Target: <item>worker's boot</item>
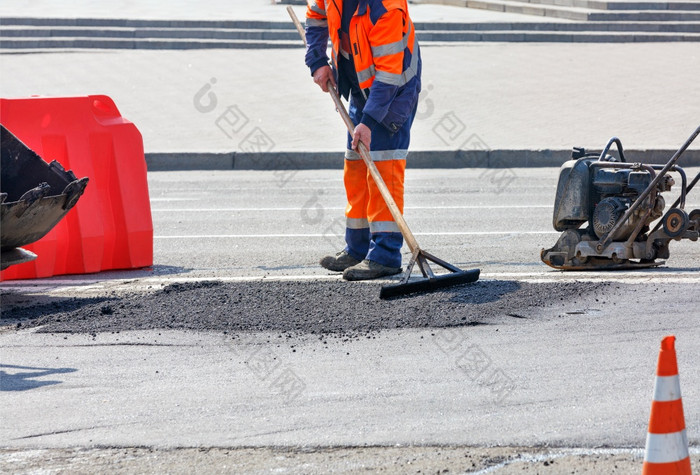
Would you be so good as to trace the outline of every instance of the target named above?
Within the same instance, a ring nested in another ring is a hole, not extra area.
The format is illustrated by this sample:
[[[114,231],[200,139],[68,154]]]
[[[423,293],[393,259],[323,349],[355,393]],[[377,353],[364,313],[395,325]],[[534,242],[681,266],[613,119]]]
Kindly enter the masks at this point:
[[[348,268],[343,273],[343,278],[350,281],[367,280],[398,274],[402,271],[402,267],[389,267],[373,261],[365,259],[358,264]]]
[[[349,254],[344,250],[339,252],[334,256],[327,256],[323,257],[320,261],[320,265],[326,269],[333,271],[340,272],[361,262],[360,260],[356,259]]]

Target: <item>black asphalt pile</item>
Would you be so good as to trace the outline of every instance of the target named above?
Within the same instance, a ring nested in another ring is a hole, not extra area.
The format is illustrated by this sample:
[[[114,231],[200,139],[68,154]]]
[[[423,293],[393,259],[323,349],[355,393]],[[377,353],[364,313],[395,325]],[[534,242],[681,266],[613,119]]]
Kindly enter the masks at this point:
[[[2,323],[20,328],[35,327],[41,332],[91,333],[154,329],[178,329],[231,332],[265,331],[320,334],[363,333],[395,328],[449,327],[499,323],[536,316],[546,309],[573,309],[589,295],[602,295],[610,283],[542,283],[534,284],[510,281],[481,281],[432,293],[420,294],[389,300],[379,300],[379,285],[339,282],[255,282],[225,283],[217,282],[175,283],[155,292],[93,298],[57,298],[3,293]]]

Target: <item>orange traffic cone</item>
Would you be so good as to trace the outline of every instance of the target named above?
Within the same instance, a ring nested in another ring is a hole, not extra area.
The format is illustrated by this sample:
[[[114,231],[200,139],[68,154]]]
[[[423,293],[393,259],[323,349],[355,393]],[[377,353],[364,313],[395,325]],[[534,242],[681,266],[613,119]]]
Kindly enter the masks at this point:
[[[680,388],[676,355],[674,344],[676,336],[667,336],[662,340],[657,369],[657,373],[646,444],[643,468],[643,475],[669,475],[674,474],[691,475],[691,467]]]

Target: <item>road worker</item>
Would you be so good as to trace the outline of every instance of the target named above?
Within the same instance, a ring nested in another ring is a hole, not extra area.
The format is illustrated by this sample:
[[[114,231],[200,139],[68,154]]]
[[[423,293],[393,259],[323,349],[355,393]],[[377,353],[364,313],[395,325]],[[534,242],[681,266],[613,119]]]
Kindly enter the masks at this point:
[[[328,270],[342,272],[346,280],[366,280],[400,273],[403,238],[358,151],[359,141],[368,146],[372,158],[399,208],[403,213],[404,174],[410,138],[410,131],[416,112],[421,85],[421,59],[414,26],[409,16],[407,0],[308,0],[306,19],[306,36],[308,44],[305,59],[315,82],[327,93],[329,81],[342,97],[349,99],[349,114],[355,126],[353,134],[348,134],[344,165],[344,181],[347,198],[345,239],[346,248],[334,255],[322,258],[319,264]],[[328,65],[327,47],[329,35],[332,43],[332,67]]]

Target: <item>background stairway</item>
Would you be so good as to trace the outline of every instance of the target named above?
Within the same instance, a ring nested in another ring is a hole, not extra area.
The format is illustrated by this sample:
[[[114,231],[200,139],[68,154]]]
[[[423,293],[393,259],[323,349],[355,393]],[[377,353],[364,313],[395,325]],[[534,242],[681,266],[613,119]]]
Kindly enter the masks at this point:
[[[419,40],[423,43],[477,42],[481,41],[504,42],[641,42],[700,41],[700,1],[654,2],[585,0],[415,0],[414,3],[429,3],[465,6],[534,16],[530,22],[416,23]],[[241,21],[189,21],[98,19],[10,18],[2,18],[0,22],[0,51],[31,51],[51,49],[161,49],[302,48],[299,37],[291,22]]]
[[[412,0],[417,4],[436,4],[458,6],[502,12],[581,21],[606,22],[610,21],[625,22],[695,22],[700,21],[700,1],[696,0],[674,1],[667,2],[651,1],[619,0],[615,1],[595,0]]]

